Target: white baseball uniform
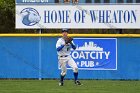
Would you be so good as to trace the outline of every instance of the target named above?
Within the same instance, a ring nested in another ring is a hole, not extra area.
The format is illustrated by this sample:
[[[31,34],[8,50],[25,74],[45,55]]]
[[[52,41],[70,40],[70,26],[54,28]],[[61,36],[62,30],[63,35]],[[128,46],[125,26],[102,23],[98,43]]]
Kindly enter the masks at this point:
[[[76,49],[76,48],[73,42],[71,43],[73,44],[67,43],[69,44],[65,45],[65,40],[62,38],[64,37],[60,38],[59,38],[56,44],[57,53],[58,55],[58,59],[61,70],[61,75],[64,76],[66,75],[67,71],[66,64],[68,64],[73,70],[73,72],[78,72],[78,68],[77,65],[73,59],[70,54],[71,50],[71,48]]]

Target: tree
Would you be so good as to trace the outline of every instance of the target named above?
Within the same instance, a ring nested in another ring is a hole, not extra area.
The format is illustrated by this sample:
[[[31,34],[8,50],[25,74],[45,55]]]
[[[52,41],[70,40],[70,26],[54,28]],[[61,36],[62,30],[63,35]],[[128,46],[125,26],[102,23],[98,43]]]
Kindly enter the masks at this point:
[[[0,3],[0,31],[1,33],[14,31],[15,29],[15,0],[1,0]]]

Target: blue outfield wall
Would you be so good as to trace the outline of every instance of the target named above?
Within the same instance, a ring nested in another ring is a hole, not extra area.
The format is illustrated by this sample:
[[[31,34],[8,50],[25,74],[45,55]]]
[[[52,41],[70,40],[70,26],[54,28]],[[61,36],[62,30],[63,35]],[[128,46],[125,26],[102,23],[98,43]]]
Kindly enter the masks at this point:
[[[59,37],[41,37],[41,41],[40,42],[40,37],[0,37],[0,78],[59,78],[60,71],[58,68],[58,63],[55,45],[58,38]],[[140,79],[140,38],[117,38],[117,70],[79,70],[79,78],[82,79]],[[73,78],[73,75],[72,70],[68,70],[66,78]]]

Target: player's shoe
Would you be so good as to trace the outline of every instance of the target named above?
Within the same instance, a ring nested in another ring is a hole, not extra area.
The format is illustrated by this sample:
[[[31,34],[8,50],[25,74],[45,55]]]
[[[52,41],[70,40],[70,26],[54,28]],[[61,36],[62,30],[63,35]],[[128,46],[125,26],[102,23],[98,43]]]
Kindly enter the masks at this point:
[[[79,85],[84,85],[82,84],[81,83],[81,82],[77,80],[76,79],[75,84],[81,86]]]
[[[64,84],[61,80],[59,83],[59,86],[63,86]]]

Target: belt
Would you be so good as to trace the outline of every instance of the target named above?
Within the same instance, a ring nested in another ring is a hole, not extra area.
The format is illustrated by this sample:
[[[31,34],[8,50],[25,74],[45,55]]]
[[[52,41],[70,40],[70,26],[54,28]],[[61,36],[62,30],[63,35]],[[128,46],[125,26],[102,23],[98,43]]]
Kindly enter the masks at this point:
[[[68,55],[62,55],[64,56],[59,56],[62,57],[68,57]]]

